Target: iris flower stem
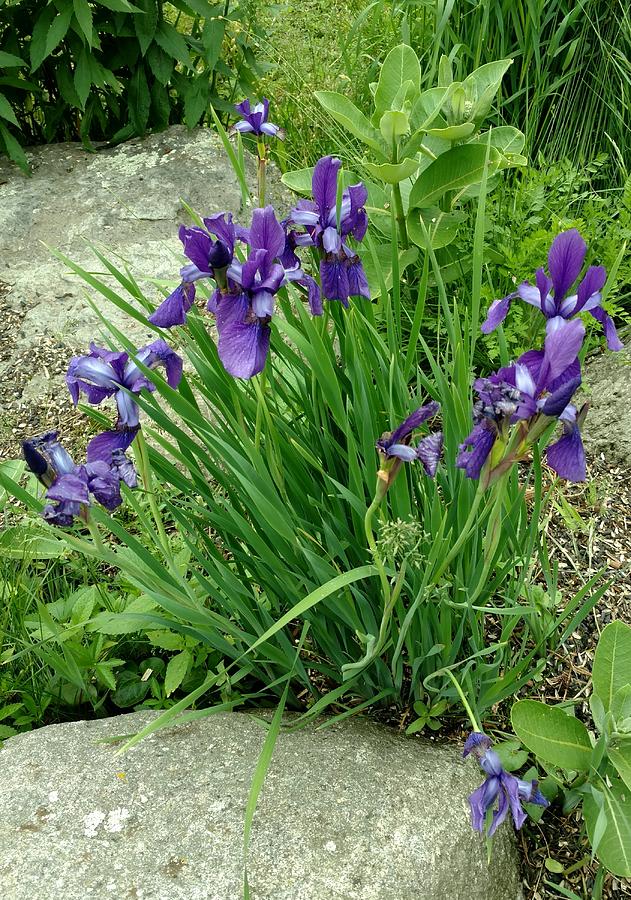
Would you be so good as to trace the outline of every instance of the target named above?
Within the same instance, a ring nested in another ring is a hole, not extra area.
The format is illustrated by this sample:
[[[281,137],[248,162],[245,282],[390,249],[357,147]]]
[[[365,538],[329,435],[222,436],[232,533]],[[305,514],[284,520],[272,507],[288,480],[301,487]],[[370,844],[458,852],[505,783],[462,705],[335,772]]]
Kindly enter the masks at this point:
[[[167,560],[172,563],[169,540],[168,539],[157,503],[154,491],[151,469],[149,464],[147,448],[142,429],[139,429],[134,442],[134,449],[138,465],[142,479],[146,495],[148,499],[151,512],[156,526],[160,544]]]
[[[408,249],[409,245],[401,192],[399,182],[393,185],[392,190],[397,223],[401,244],[404,249]]]
[[[384,609],[389,605],[391,598],[391,589],[385,569],[377,547],[372,526],[373,517],[381,502],[381,498],[377,495],[367,509],[364,521],[365,534],[375,565],[378,570],[384,596]]]
[[[264,140],[262,138],[257,141],[258,160],[257,161],[257,177],[258,199],[258,206],[262,208],[265,206],[266,182],[266,148]]]
[[[459,683],[449,668],[445,670],[445,672],[452,681],[470,721],[474,731],[480,733],[482,730],[469,704]]]
[[[264,412],[265,397],[266,375],[264,369],[260,374],[253,379],[254,386],[257,397],[257,407],[255,425],[255,435],[254,439],[255,451],[259,453],[263,418]]]
[[[87,524],[95,546],[100,552],[104,550],[104,546],[102,538],[100,533],[98,527],[92,518],[88,514]]]

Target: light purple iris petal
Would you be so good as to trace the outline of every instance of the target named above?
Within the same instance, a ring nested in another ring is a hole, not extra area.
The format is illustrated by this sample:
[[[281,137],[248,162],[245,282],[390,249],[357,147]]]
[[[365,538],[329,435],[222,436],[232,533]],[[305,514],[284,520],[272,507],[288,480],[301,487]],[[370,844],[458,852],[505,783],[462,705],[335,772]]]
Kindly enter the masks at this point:
[[[224,367],[228,373],[234,377],[249,379],[263,370],[269,349],[270,339],[270,329],[268,325],[258,322],[247,324],[242,322],[232,321],[221,331],[218,344],[218,353]]]
[[[342,165],[340,160],[331,156],[325,156],[319,160],[314,169],[312,180],[312,193],[319,210],[321,223],[325,226],[330,210],[336,208],[338,174]]]
[[[409,462],[415,459],[417,455],[415,449],[407,445],[395,443],[387,445],[386,454],[389,457],[395,457],[404,461]]]
[[[523,282],[518,287],[516,293],[519,297],[521,299],[527,303],[540,309],[543,309],[543,301],[538,287],[530,284],[529,282]]]
[[[327,253],[338,253],[341,248],[341,239],[335,227],[330,226],[324,229],[322,236],[322,246]]]
[[[58,476],[74,472],[75,466],[71,456],[58,440],[58,432],[50,432],[37,441],[32,442],[46,452],[52,467]]]
[[[164,367],[166,371],[166,378],[168,383],[171,388],[176,388],[181,380],[183,369],[183,362],[181,358],[165,341],[158,339],[145,347],[137,354],[140,360],[142,355],[146,354],[146,361],[143,362],[149,369],[154,369],[160,366]]]
[[[260,270],[261,280],[260,284],[256,289],[263,289],[272,293],[276,293],[285,280],[285,269],[279,264],[272,262],[273,258],[269,251]]]
[[[478,480],[482,469],[495,443],[497,432],[493,423],[485,420],[475,426],[470,434],[460,446],[456,462],[456,466],[463,469],[467,477]]]
[[[542,391],[555,379],[559,377],[576,359],[581,348],[585,332],[584,326],[580,318],[568,321],[559,316],[547,320],[546,335],[544,346],[544,357],[539,374],[538,385],[538,390]]]
[[[307,287],[308,291],[308,300],[311,314],[315,316],[321,316],[323,313],[323,307],[320,286],[312,276],[305,274],[300,283]]]
[[[318,224],[320,219],[319,214],[316,209],[315,210],[315,204],[311,204],[314,208],[302,209],[297,206],[294,209],[291,214],[291,221],[295,224],[306,226],[314,226]]]
[[[193,284],[181,284],[165,299],[149,318],[148,321],[159,327],[166,328],[170,328],[176,325],[183,325],[186,321],[186,316],[193,304],[195,296],[195,288]]]
[[[110,465],[115,457],[117,451],[125,451],[132,443],[137,433],[138,428],[125,431],[107,431],[103,432],[91,439],[87,446],[86,456],[88,464],[100,460]]]
[[[514,824],[516,829],[520,829],[528,817],[521,805],[521,800],[519,790],[519,782],[517,778],[509,773],[504,773],[502,779],[502,786],[506,794]]]
[[[78,401],[80,387],[87,382],[101,389],[98,402],[106,396],[111,396],[118,388],[117,374],[111,365],[102,359],[90,356],[75,357],[71,359],[66,376],[66,381],[75,406]]]
[[[348,270],[346,265],[339,258],[329,259],[322,259],[320,263],[320,276],[324,297],[330,300],[340,300],[344,306],[348,306],[349,289]]]
[[[234,129],[242,133],[248,133],[254,131],[253,126],[247,121],[240,121],[233,125]]]
[[[427,475],[431,477],[435,476],[441,456],[443,445],[443,435],[440,431],[427,436],[422,439],[416,449],[416,456],[421,462]]]
[[[586,460],[580,430],[576,424],[564,426],[564,434],[558,441],[547,448],[546,455],[548,465],[561,477],[572,482],[580,482],[586,480]]]
[[[120,448],[117,448],[112,451],[110,464],[113,471],[119,479],[131,489],[136,488],[138,482],[137,473],[134,464],[127,457],[124,450]]]
[[[241,271],[241,279],[240,283],[243,288],[247,290],[254,289],[256,282],[256,277],[259,272],[266,264],[268,256],[268,252],[262,248],[258,248],[251,251],[248,258],[242,266]]]
[[[58,477],[48,490],[46,495],[48,499],[62,501],[70,501],[78,503],[88,503],[89,499],[87,478],[83,477],[78,472],[64,474]]]
[[[81,510],[81,504],[73,501],[60,501],[53,504],[46,504],[42,511],[43,518],[51,524],[61,527],[68,527],[72,525],[75,517],[79,515]]]
[[[500,791],[500,778],[492,777],[486,779],[481,786],[472,793],[469,797],[469,802],[471,810],[471,823],[475,831],[483,832],[487,810],[493,805]]]
[[[274,312],[274,299],[273,294],[267,291],[257,291],[252,298],[252,312],[259,318],[271,317]]]
[[[500,826],[505,820],[509,810],[509,806],[508,799],[502,785],[500,783],[500,789],[497,795],[497,806],[493,814],[492,821],[488,831],[488,836],[492,837]]]
[[[253,211],[249,243],[252,248],[267,250],[273,259],[281,255],[285,246],[285,232],[281,224],[277,221],[273,206],[269,205],[262,209],[258,208]]]
[[[580,274],[587,248],[584,240],[575,228],[558,235],[553,241],[548,256],[548,268],[553,282],[555,303],[558,310],[564,296]]]
[[[619,338],[614,324],[611,318],[602,307],[598,306],[589,310],[591,315],[602,325],[604,334],[606,338],[608,348],[613,351],[618,351],[623,349],[624,345]]]
[[[263,122],[260,127],[260,131],[264,134],[266,134],[269,136],[282,138],[281,130],[279,126],[273,123],[269,122]]]
[[[140,411],[138,405],[128,393],[124,390],[119,390],[116,395],[116,402],[118,413],[118,418],[116,424],[117,429],[131,429],[138,428]]]
[[[500,299],[494,300],[487,312],[487,318],[481,327],[481,331],[486,334],[493,332],[505,319],[510,307],[512,301],[518,294],[514,292]]]
[[[540,301],[538,305],[547,317],[554,314],[555,304],[550,294],[552,286],[552,280],[546,274],[543,268],[541,267],[536,270],[535,276],[536,284],[540,297]]]

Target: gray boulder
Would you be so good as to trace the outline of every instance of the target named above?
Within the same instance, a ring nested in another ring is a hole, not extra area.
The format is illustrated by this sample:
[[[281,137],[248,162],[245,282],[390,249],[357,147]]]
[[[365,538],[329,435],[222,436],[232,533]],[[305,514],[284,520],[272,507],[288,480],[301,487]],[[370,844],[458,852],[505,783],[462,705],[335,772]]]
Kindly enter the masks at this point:
[[[600,457],[604,462],[629,466],[631,459],[631,342],[627,342],[625,348],[618,352],[606,352],[588,363],[584,380],[585,397],[591,405],[583,428],[585,443],[591,455]]]
[[[176,283],[183,258],[177,225],[192,222],[183,202],[202,215],[226,209],[238,215],[243,224],[249,224],[251,209],[243,209],[240,187],[218,136],[207,129],[174,126],[163,132],[93,153],[74,143],[46,145],[27,151],[34,175],[29,179],[5,158],[0,158],[0,326],[0,405],[7,419],[0,419],[0,438],[13,430],[16,440],[27,435],[20,430],[59,424],[49,398],[64,395],[63,376],[69,356],[85,348],[104,331],[100,319],[86,300],[86,285],[48,250],[55,247],[93,273],[106,271],[85,243],[99,244],[121,269],[126,263],[146,294],[157,302],[162,296],[154,281]],[[154,332],[125,315],[90,289],[101,310],[138,345],[156,337]],[[284,215],[292,200],[281,186],[277,169],[268,167],[268,200]],[[256,185],[255,161],[247,158],[249,185]],[[43,422],[33,422],[32,409],[40,406]],[[115,288],[117,284],[106,272],[106,279]]]
[[[115,744],[100,741],[135,732],[155,715],[143,712],[104,720],[50,726],[7,740],[0,752],[0,882],[5,900],[67,900],[141,898],[148,900],[238,900],[241,896],[243,823],[247,795],[265,731],[251,716],[239,713],[216,715],[155,733],[121,757]],[[281,733],[254,819],[248,876],[254,900],[515,900],[522,895],[510,826],[500,829],[488,867],[484,840],[470,829],[467,794],[481,781],[477,763],[460,760],[460,748],[406,738],[375,724],[356,720],[343,725]]]

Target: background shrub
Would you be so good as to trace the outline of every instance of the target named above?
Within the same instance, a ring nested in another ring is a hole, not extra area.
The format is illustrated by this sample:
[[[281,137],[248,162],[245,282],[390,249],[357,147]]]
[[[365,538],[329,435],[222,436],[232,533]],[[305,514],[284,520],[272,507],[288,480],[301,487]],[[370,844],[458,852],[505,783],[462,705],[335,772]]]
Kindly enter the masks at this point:
[[[174,4],[156,0],[140,0],[132,5],[128,0],[51,0],[15,0],[0,6],[0,147],[25,170],[29,169],[21,145],[80,139],[88,146],[91,140],[118,142],[181,121],[191,127],[204,121],[210,104],[224,110],[236,99],[252,90],[255,78],[263,74],[256,59],[256,4],[231,0],[216,4],[202,0],[175,0]]]

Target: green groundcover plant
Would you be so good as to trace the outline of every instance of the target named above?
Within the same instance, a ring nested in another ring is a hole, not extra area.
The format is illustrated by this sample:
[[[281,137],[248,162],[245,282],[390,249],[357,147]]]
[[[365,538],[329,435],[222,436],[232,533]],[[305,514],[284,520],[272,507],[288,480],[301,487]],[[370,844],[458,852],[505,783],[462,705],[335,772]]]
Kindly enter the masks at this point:
[[[430,720],[462,697],[475,723],[494,705],[518,692],[545,664],[546,641],[561,642],[585,617],[605,590],[597,575],[542,626],[541,607],[524,599],[543,552],[537,531],[549,472],[576,482],[587,477],[580,428],[587,411],[573,402],[580,383],[585,312],[602,327],[612,350],[620,345],[612,321],[601,305],[607,274],[602,266],[583,267],[588,248],[575,228],[554,237],[546,268],[489,307],[481,330],[500,329],[512,303],[531,304],[546,323],[544,342],[490,375],[473,380],[479,330],[486,188],[497,170],[492,133],[475,148],[485,160],[465,177],[454,168],[459,186],[476,188],[477,212],[466,304],[449,298],[428,229],[418,217],[424,240],[403,275],[400,260],[409,249],[399,205],[391,203],[388,241],[380,228],[370,230],[367,186],[344,178],[338,158],[323,156],[311,174],[312,198],[298,200],[282,221],[264,201],[267,146],[278,134],[266,102],[239,104],[236,131],[254,135],[259,159],[258,202],[247,228],[220,211],[179,229],[186,259],[178,284],[156,307],[129,271],[93,250],[115,284],[57,255],[103,297],[155,332],[156,339],[139,350],[102,315],[112,341],[70,361],[66,378],[70,394],[101,426],[80,463],[71,458],[56,432],[24,442],[25,464],[45,489],[45,501],[0,471],[2,485],[46,520],[72,549],[121,573],[143,600],[132,609],[99,614],[100,632],[178,635],[176,688],[195,668],[194,644],[213,648],[221,661],[196,667],[196,684],[126,747],[207,696],[213,706],[184,713],[192,718],[251,702],[279,704],[267,738],[273,741],[285,705],[301,710],[295,728],[334,706],[338,720],[386,700],[422,702]],[[518,828],[524,820],[520,802],[543,805],[536,778],[517,780],[487,755],[491,748],[475,739],[464,749],[476,752],[490,781],[471,797],[473,826],[482,831],[496,802],[491,834],[510,810]],[[421,333],[431,269],[438,297],[442,327],[434,334]],[[95,408],[110,398],[117,407],[115,422]],[[112,513],[124,503],[137,526]],[[243,185],[241,153],[229,150]],[[173,529],[186,552],[174,553]],[[168,492],[161,509],[157,484]],[[203,307],[214,317],[215,339]],[[405,136],[395,128],[393,146]]]
[[[265,70],[257,57],[255,6],[247,2],[212,3],[207,0],[139,0],[135,4],[125,0],[52,0],[11,0],[0,5],[0,147],[28,173],[28,166],[22,145],[80,139],[89,147],[91,140],[120,141],[166,127],[171,122],[183,122],[191,128],[206,117],[211,102],[217,110],[229,106],[232,96],[251,90],[255,79]]]

